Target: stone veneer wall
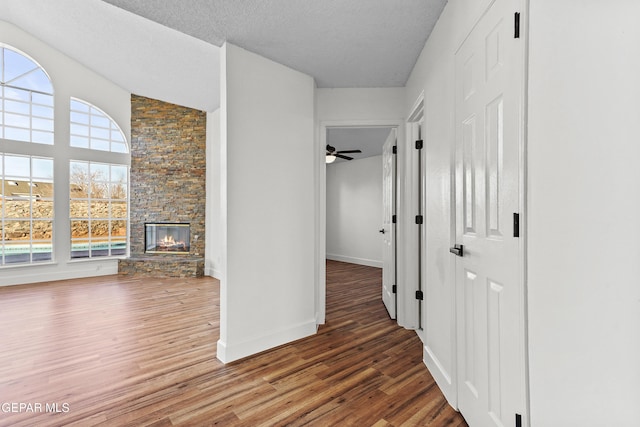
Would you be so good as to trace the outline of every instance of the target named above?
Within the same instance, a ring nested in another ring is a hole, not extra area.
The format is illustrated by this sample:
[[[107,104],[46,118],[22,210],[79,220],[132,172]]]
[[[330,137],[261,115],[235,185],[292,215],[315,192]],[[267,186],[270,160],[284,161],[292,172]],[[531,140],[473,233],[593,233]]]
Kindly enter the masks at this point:
[[[204,256],[205,234],[205,219],[206,113],[201,111],[131,94],[131,159],[130,182],[130,249],[132,258],[144,254],[144,222],[182,222],[191,224],[191,252]],[[194,241],[195,234],[199,236],[198,241]],[[181,255],[170,255],[175,258]]]

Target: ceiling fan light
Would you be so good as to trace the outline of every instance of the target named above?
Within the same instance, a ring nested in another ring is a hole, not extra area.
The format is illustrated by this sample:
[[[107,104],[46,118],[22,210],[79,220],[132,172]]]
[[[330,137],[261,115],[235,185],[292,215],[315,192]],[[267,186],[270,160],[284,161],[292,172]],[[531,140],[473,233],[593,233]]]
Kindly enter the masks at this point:
[[[334,162],[336,160],[336,156],[332,154],[328,154],[330,155],[326,155],[326,163],[328,164]]]

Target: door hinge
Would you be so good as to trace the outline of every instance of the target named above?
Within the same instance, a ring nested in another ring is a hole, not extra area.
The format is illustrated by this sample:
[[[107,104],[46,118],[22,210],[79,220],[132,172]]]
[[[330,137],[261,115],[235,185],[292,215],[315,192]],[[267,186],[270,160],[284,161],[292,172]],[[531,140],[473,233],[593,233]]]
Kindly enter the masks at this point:
[[[392,216],[392,222],[394,225],[397,221],[397,218],[395,214],[393,215]]]
[[[392,288],[392,293],[396,294],[397,292],[397,285],[393,285]]]
[[[513,213],[513,237],[520,237],[520,222],[519,213]]]
[[[394,145],[392,148],[392,154],[397,154],[397,146]]]
[[[419,150],[423,148],[423,140],[416,140],[415,143],[415,148]]]
[[[515,427],[522,427],[522,418],[521,414],[517,414],[516,412],[515,417]]]
[[[515,12],[514,17],[514,38],[520,38],[520,14],[519,12]]]
[[[419,225],[423,224],[423,216],[421,215],[416,215],[415,219],[415,223]]]
[[[415,294],[416,299],[422,301],[424,297],[423,291],[421,290],[417,290]]]

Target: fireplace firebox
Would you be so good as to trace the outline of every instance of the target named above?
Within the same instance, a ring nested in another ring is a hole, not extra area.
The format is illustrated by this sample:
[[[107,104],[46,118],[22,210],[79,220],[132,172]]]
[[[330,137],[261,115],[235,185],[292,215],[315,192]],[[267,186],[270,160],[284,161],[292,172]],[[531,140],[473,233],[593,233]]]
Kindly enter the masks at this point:
[[[190,224],[186,223],[145,223],[145,252],[148,253],[188,254],[190,251]]]

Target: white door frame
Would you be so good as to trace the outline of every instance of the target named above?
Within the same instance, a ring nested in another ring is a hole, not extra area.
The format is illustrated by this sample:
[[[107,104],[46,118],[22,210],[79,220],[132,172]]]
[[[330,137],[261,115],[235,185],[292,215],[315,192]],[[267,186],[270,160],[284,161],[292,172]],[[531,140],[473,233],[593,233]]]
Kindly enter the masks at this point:
[[[315,286],[316,290],[316,324],[324,324],[326,319],[326,193],[326,164],[325,159],[327,140],[327,129],[339,127],[346,128],[362,128],[381,127],[396,128],[398,141],[404,140],[404,120],[394,119],[382,120],[354,120],[332,121],[321,121],[319,125],[316,150],[315,163],[317,200],[316,221],[316,258],[315,262],[316,280]],[[397,176],[399,180],[402,172],[399,162]],[[400,301],[397,308],[400,310]]]

